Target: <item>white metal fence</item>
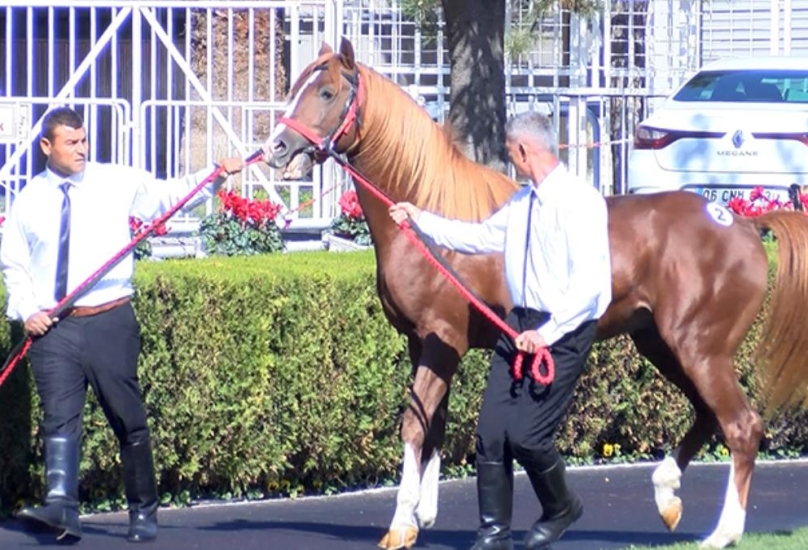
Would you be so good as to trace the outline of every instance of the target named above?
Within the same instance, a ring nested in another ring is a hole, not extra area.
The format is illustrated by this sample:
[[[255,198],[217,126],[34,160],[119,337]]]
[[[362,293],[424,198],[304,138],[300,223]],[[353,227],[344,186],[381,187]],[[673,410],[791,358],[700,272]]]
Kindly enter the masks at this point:
[[[131,163],[166,178],[198,169],[224,156],[247,156],[263,143],[283,108],[287,72],[296,73],[315,56],[321,41],[335,42],[340,19],[339,3],[332,0],[211,2],[207,1],[65,1],[9,0],[0,11],[1,106],[5,107],[18,130],[0,145],[0,182],[9,208],[15,192],[43,167],[44,159],[36,143],[43,115],[51,105],[68,104],[83,113],[89,133],[92,160]],[[310,181],[284,182],[274,172],[256,164],[235,181],[250,195],[262,188],[271,199],[293,209],[301,195],[318,195],[332,168],[318,169]],[[311,221],[329,218],[334,214],[333,199],[316,202],[306,214]]]
[[[0,10],[0,184],[8,209],[14,194],[44,164],[37,143],[40,119],[50,105],[65,103],[80,109],[87,120],[93,159],[136,164],[162,177],[179,175],[227,155],[247,155],[263,142],[281,111],[287,85],[316,54],[323,40],[335,45],[342,34],[352,40],[359,59],[396,81],[423,104],[436,120],[442,121],[448,108],[449,64],[439,17],[423,28],[405,14],[397,0],[199,0],[6,0]],[[553,116],[571,168],[608,192],[621,192],[630,138],[637,123],[653,110],[655,104],[704,62],[721,56],[756,53],[808,54],[808,0],[603,0],[601,9],[582,17],[561,8],[559,2],[510,0],[507,13],[507,90],[510,113],[528,108],[541,109]],[[294,211],[301,201],[334,185],[343,189],[348,180],[331,164],[316,169],[311,180],[287,182],[265,167],[253,167],[235,181],[250,195],[262,190]],[[323,228],[336,214],[336,194],[329,194],[296,216],[291,227]]]

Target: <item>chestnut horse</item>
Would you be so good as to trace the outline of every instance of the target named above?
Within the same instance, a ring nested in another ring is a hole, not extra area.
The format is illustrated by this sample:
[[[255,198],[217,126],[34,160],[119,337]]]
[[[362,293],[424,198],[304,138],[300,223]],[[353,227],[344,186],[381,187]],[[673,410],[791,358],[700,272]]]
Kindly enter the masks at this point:
[[[688,397],[696,412],[694,422],[672,455],[664,459],[653,473],[655,500],[665,525],[673,531],[682,515],[682,502],[675,494],[685,467],[720,426],[732,459],[724,505],[717,526],[701,545],[719,549],[738,541],[743,534],[750,481],[764,426],[761,416],[752,409],[736,378],[732,358],[762,308],[768,281],[768,260],[760,238],[760,228],[771,228],[779,242],[778,267],[757,365],[766,386],[766,403],[773,411],[802,399],[806,385],[808,347],[801,316],[808,301],[808,217],[794,212],[777,212],[753,219],[737,218],[726,209],[690,192],[608,197],[609,229],[613,270],[613,302],[598,323],[599,340],[627,332],[639,351]],[[265,161],[281,169],[304,154],[314,158],[311,139],[324,140],[395,201],[409,201],[425,209],[461,220],[483,220],[519,188],[504,175],[468,160],[426,113],[392,81],[356,61],[351,43],[343,39],[338,53],[324,44],[317,59],[306,68],[291,89],[289,107],[265,146]],[[388,320],[407,338],[414,372],[410,403],[402,423],[403,469],[394,518],[379,545],[388,549],[412,547],[420,529],[433,526],[437,514],[440,449],[444,435],[450,384],[462,356],[471,348],[491,348],[498,332],[425,260],[389,217],[385,203],[357,184],[358,195],[372,234],[376,254],[378,293]],[[443,257],[488,305],[503,316],[511,307],[501,255],[468,255],[442,250]]]

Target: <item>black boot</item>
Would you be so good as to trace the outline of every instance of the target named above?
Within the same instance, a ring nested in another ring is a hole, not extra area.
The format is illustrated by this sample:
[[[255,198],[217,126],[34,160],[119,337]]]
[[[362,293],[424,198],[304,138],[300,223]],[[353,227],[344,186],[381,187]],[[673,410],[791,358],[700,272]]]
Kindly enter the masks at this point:
[[[513,473],[512,466],[497,462],[477,463],[477,479],[478,499],[480,515],[480,526],[475,543],[471,550],[513,550],[511,530],[513,491]]]
[[[127,537],[128,542],[146,542],[154,540],[157,534],[157,511],[159,504],[150,441],[124,446],[121,451],[124,474],[125,487],[129,508],[130,526]]]
[[[543,513],[540,519],[534,523],[525,540],[525,550],[535,550],[543,548],[560,539],[570,525],[579,519],[583,513],[583,504],[579,496],[567,486],[565,474],[565,464],[560,457],[555,464],[544,472],[538,472],[534,469],[526,468],[529,478],[543,508]]]
[[[81,539],[82,534],[78,510],[79,440],[71,438],[57,436],[46,438],[44,442],[46,485],[47,492],[42,507],[25,507],[16,514],[17,518],[37,527],[51,530],[55,532],[58,540],[65,542],[75,542]]]

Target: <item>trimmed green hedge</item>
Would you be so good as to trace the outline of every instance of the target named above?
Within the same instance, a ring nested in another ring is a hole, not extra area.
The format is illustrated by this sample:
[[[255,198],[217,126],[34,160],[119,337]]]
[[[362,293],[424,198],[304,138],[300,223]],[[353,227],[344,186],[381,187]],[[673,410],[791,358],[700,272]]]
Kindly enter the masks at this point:
[[[135,306],[142,330],[141,380],[149,413],[161,490],[169,500],[182,501],[201,496],[260,496],[331,491],[395,478],[402,458],[398,427],[412,377],[405,342],[384,319],[375,290],[375,258],[371,252],[344,254],[313,253],[137,263]],[[561,450],[576,460],[598,460],[606,445],[618,444],[622,457],[655,457],[674,446],[691,422],[691,410],[679,393],[638,357],[629,339],[622,337],[596,346],[569,418],[558,438]],[[38,427],[40,410],[27,365],[24,361],[0,390],[4,418],[0,428],[0,491],[5,511],[41,494],[43,472]],[[91,393],[85,411],[81,488],[84,501],[113,508],[124,504],[117,443]],[[452,387],[450,420],[444,452],[445,468],[461,467],[469,460],[487,366],[488,352],[474,351],[468,354]],[[782,418],[770,429],[772,448],[802,452],[808,439],[808,417],[801,415]],[[22,337],[17,326],[0,325],[0,351],[6,355],[12,342]],[[751,386],[745,348],[738,364],[742,384]]]

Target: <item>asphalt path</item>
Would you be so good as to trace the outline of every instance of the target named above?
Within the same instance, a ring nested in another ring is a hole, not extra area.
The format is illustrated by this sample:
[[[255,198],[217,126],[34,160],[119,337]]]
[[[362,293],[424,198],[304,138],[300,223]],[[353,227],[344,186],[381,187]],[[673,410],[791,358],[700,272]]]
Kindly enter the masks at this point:
[[[395,488],[390,488],[332,496],[244,503],[206,503],[180,509],[160,509],[160,528],[158,540],[143,547],[152,550],[226,549],[231,550],[359,550],[375,548],[393,515],[396,497]],[[679,493],[684,502],[684,515],[675,533],[668,533],[657,515],[651,482],[652,465],[569,468],[570,483],[581,493],[585,503],[585,514],[552,549],[557,550],[589,550],[624,549],[633,544],[661,545],[703,539],[716,524],[726,488],[729,464],[693,464],[684,475]],[[759,462],[754,474],[747,517],[747,532],[783,532],[808,525],[808,461]],[[468,550],[473,543],[477,520],[476,486],[474,478],[441,482],[438,520],[432,529],[422,531],[415,547],[432,550]],[[124,541],[128,523],[124,512],[83,516],[84,538],[73,547],[85,550],[105,550],[138,547]],[[538,504],[525,474],[517,473],[515,482],[514,527],[518,550],[525,532],[539,513]],[[14,520],[0,524],[0,550],[57,547],[51,534],[31,533]]]

